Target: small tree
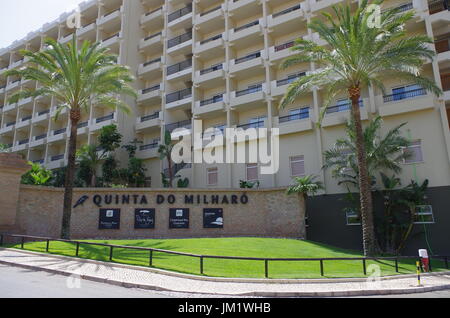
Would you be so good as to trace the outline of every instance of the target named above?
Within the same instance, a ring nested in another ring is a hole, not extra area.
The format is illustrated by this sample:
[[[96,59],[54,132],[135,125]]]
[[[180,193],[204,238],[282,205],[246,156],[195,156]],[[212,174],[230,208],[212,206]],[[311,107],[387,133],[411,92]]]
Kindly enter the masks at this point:
[[[173,172],[172,151],[174,147],[173,143],[172,145],[172,140],[171,133],[166,131],[164,140],[164,144],[159,145],[158,153],[160,154],[160,160],[162,160],[166,159],[168,164],[168,174],[166,182],[165,180],[166,176],[164,174],[163,179],[163,184],[166,185],[171,188],[173,187],[174,174]]]
[[[294,178],[295,184],[287,189],[287,195],[297,194],[302,198],[301,202],[302,202],[301,210],[303,213],[302,217],[302,221],[301,232],[304,238],[306,235],[306,226],[305,221],[307,204],[307,200],[310,195],[314,195],[321,190],[324,189],[322,182],[316,180],[317,176],[308,175],[310,176],[298,177]]]
[[[105,152],[100,153],[97,145],[93,144],[94,145],[84,145],[77,151],[76,155],[79,166],[87,168],[90,176],[90,180],[87,184],[91,187],[96,187],[97,183],[97,179],[96,174],[97,169],[105,158]]]
[[[40,165],[40,164],[29,162],[27,163],[31,166],[31,170],[22,176],[22,180],[21,182],[22,184],[33,185],[46,186],[50,185],[52,177],[52,171],[48,170]]]

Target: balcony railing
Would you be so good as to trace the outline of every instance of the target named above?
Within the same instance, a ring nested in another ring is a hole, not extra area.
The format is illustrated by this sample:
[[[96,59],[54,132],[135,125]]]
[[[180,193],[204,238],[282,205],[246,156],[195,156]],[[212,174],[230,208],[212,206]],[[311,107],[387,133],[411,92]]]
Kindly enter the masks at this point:
[[[433,1],[428,4],[430,14],[432,14],[447,10],[444,5],[444,1],[442,0],[436,0],[438,1]]]
[[[188,88],[177,92],[166,95],[166,102],[167,104],[188,98],[192,96],[192,89],[190,88]]]
[[[310,108],[308,107],[306,108],[304,108],[300,109],[300,112],[286,116],[283,116],[279,118],[279,123],[284,123],[296,120],[307,119],[310,117]]]
[[[441,75],[441,80],[442,86],[444,91],[450,91],[450,73],[448,74]]]
[[[200,41],[201,46],[202,45],[222,38],[222,34],[218,34],[218,35],[212,37],[204,40],[202,41]]]
[[[257,21],[254,21],[250,23],[244,25],[240,27],[234,28],[234,32],[238,32],[251,27],[259,24],[259,20],[255,20]]]
[[[143,151],[155,149],[159,147],[160,143],[159,142],[155,142],[150,144],[140,146],[139,149],[141,151]]]
[[[40,134],[42,135],[35,136],[34,139],[36,141],[37,141],[47,138],[47,134]]]
[[[64,159],[64,154],[59,155],[53,156],[50,158],[52,162],[62,160]]]
[[[208,14],[218,10],[221,9],[221,6],[218,6],[214,8],[204,12],[199,15],[202,17]]]
[[[118,37],[120,36],[120,32],[117,33],[102,40],[102,44],[103,43],[113,38]]]
[[[254,93],[262,91],[262,84],[261,84],[254,87],[248,88],[244,90],[238,91],[236,93],[236,97],[238,97]]]
[[[413,9],[413,4],[412,2],[410,3],[406,3],[401,5],[395,8],[400,12],[402,12],[407,11]]]
[[[190,129],[192,128],[192,124],[191,120],[184,120],[186,121],[182,121],[175,123],[169,124],[165,126],[165,130],[170,133],[177,129],[182,128]]]
[[[167,75],[171,75],[182,71],[188,69],[192,67],[192,59],[189,59],[171,66],[167,67]]]
[[[160,84],[154,86],[147,88],[146,88],[141,91],[144,96],[146,94],[160,89],[161,85],[160,87]]]
[[[304,72],[294,75],[292,75],[287,78],[282,80],[278,80],[277,83],[277,87],[290,84],[297,80],[299,78],[306,75],[306,73]]]
[[[347,101],[346,103],[339,104],[334,106],[328,107],[326,111],[327,114],[331,114],[335,113],[342,112],[350,110],[352,105],[351,101]],[[363,102],[361,99],[359,102],[359,107],[363,107]]]
[[[141,122],[144,122],[152,120],[157,119],[159,118],[159,114],[161,113],[158,112],[153,113],[155,114],[149,115],[148,115],[141,117]]]
[[[50,112],[49,108],[48,110],[43,110],[45,111],[38,112],[38,116],[42,116],[43,115],[51,113]]]
[[[406,91],[384,96],[384,103],[400,100],[412,98],[419,96],[421,96],[426,95],[426,91],[424,88],[421,88],[417,89]]]
[[[189,4],[189,5],[168,15],[168,21],[169,23],[175,20],[192,12],[192,4]]]
[[[278,52],[292,47],[296,44],[295,43],[294,41],[292,41],[276,46],[275,47],[275,52]]]
[[[21,118],[21,121],[24,122],[28,120],[31,120],[32,118],[32,116],[28,116]]]
[[[54,136],[60,135],[66,132],[67,130],[67,128],[61,128],[63,129],[54,130],[53,133]]]
[[[240,128],[245,130],[251,128],[256,128],[254,129],[260,128],[264,128],[265,126],[265,122],[266,121],[262,120],[260,121],[259,121],[242,125],[238,125],[237,128]]]
[[[160,7],[156,9],[146,13],[145,16],[148,16],[154,13],[162,10],[163,8],[164,7]]]
[[[14,121],[12,122],[6,123],[6,127],[10,127],[15,125],[16,123],[16,121]]]
[[[296,5],[292,7],[279,12],[272,15],[273,18],[275,18],[289,13],[297,10],[301,9],[301,5],[299,4],[297,5]]]
[[[254,52],[256,53],[252,53],[240,58],[236,59],[235,60],[235,64],[238,64],[246,62],[250,60],[255,59],[261,57],[261,52]]]
[[[144,63],[143,62],[143,67],[150,66],[148,65],[154,64],[160,62],[161,62],[161,58],[157,58],[152,60],[151,60]]]
[[[19,146],[26,144],[30,143],[29,142],[29,139],[25,139],[18,141],[18,143]]]
[[[157,32],[159,33],[152,34],[144,38],[144,41],[146,41],[155,37],[162,35],[162,32]]]
[[[172,39],[168,40],[168,48],[171,48],[180,44],[188,41],[192,39],[192,33],[190,32],[186,32],[188,33],[183,34]]]
[[[110,120],[114,119],[114,115],[116,114],[112,113],[111,114],[101,117],[97,118],[96,121],[97,124]]]
[[[43,159],[39,159],[37,160],[36,160],[31,161],[35,164],[40,164],[40,165],[44,164],[45,160]]]
[[[77,125],[77,129],[79,129],[87,127],[89,123],[88,122],[88,121],[80,123]]]
[[[116,12],[120,11],[120,8],[116,9],[110,12],[103,15],[102,18],[105,18],[115,13]]]
[[[210,67],[206,69],[204,69],[200,71],[200,75],[202,75],[213,72],[218,70],[222,70],[223,68],[223,64],[221,63],[222,64],[218,64]]]
[[[441,53],[445,52],[450,51],[450,38],[447,34],[447,37],[439,40],[435,41],[435,46],[437,53]]]
[[[223,94],[218,94],[220,95],[216,95],[213,97],[212,98],[201,101],[200,100],[200,105],[201,107],[216,103],[224,101]]]

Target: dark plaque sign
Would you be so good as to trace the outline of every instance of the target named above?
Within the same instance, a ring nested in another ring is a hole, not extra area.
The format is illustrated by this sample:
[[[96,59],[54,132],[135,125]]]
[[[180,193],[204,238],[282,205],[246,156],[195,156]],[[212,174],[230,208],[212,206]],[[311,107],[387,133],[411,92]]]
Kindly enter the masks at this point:
[[[217,208],[216,208],[208,208],[204,209],[204,228],[224,228],[223,209]]]
[[[188,229],[189,227],[189,209],[170,209],[169,222],[169,228],[172,229]]]
[[[120,214],[121,210],[119,209],[100,209],[99,222],[99,228],[100,230],[109,229],[120,229]]]
[[[135,209],[135,229],[154,229],[155,227],[155,209]]]

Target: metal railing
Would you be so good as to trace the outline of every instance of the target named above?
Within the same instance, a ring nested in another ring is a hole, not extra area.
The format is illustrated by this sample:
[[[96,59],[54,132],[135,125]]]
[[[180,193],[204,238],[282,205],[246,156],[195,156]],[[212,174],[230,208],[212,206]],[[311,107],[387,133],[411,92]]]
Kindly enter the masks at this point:
[[[143,62],[143,67],[145,67],[156,63],[161,62],[161,58],[157,58],[152,60],[151,60],[144,63]]]
[[[53,133],[54,136],[62,134],[66,132],[67,130],[67,128],[61,128],[63,129],[54,130]]]
[[[49,108],[48,110],[43,110],[45,111],[38,112],[38,116],[42,116],[43,115],[51,113],[50,112]]]
[[[261,53],[260,51],[258,52],[252,53],[240,58],[235,59],[235,65],[249,61],[257,58],[261,57]]]
[[[202,45],[222,38],[222,34],[217,34],[219,35],[216,35],[207,39],[206,39],[202,41],[200,41],[200,45]]]
[[[162,35],[162,32],[157,32],[159,33],[152,34],[144,38],[144,41],[146,41],[155,37]]]
[[[277,52],[293,47],[295,43],[294,41],[290,41],[290,42],[285,43],[274,47],[275,52]]]
[[[211,98],[204,100],[200,101],[200,105],[201,107],[205,106],[219,102],[222,102],[224,99],[223,94],[218,94],[220,95],[216,95]]]
[[[284,123],[296,120],[306,119],[310,118],[310,108],[308,107],[306,108],[302,108],[299,113],[293,114],[286,116],[279,117],[279,123]]]
[[[168,41],[168,48],[171,48],[180,44],[188,41],[192,39],[192,32],[188,32],[186,33],[176,37],[169,40]]]
[[[50,158],[52,162],[62,160],[64,159],[64,154],[59,155],[53,156]]]
[[[161,11],[162,11],[163,7],[160,7],[156,9],[146,13],[145,16],[148,16],[156,12]]]
[[[47,138],[47,134],[40,134],[42,135],[38,135],[34,137],[34,140],[37,141]]]
[[[149,115],[148,115],[141,117],[141,122],[144,122],[152,120],[157,119],[159,118],[159,114],[161,113],[158,112],[153,113],[155,114]]]
[[[257,20],[252,22],[236,28],[234,28],[234,32],[238,32],[251,27],[259,24],[259,20]]]
[[[200,17],[202,17],[208,14],[216,11],[220,9],[221,9],[221,5],[219,6],[218,6],[214,8],[204,12],[200,14]]]
[[[221,63],[210,67],[206,69],[200,70],[200,75],[202,75],[213,72],[218,70],[222,70],[223,68],[223,64]]]
[[[160,84],[147,88],[144,89],[140,92],[144,95],[146,94],[160,89],[161,85],[160,87]]]
[[[168,15],[168,21],[169,23],[179,18],[192,12],[192,4],[190,4],[185,7],[174,12]]]
[[[26,144],[30,143],[29,142],[29,139],[26,139],[18,141],[18,145],[20,146]]]
[[[15,125],[16,123],[16,121],[14,121],[12,122],[6,123],[6,127],[10,127]]]
[[[277,83],[277,87],[279,87],[285,85],[290,84],[297,80],[299,78],[306,75],[306,74],[307,73],[303,72],[292,76],[290,76],[287,78],[282,80],[278,80]]]
[[[7,238],[18,240],[21,249],[25,249],[25,243],[32,242],[40,242],[45,243],[45,251],[49,254],[51,246],[50,242],[60,242],[73,244],[74,248],[74,256],[80,258],[80,247],[85,246],[95,246],[108,248],[108,254],[109,262],[114,262],[114,251],[120,249],[148,252],[148,267],[154,267],[155,253],[174,255],[189,257],[198,259],[199,263],[199,271],[200,275],[205,275],[205,260],[210,259],[220,260],[253,261],[263,263],[264,277],[268,279],[270,275],[269,266],[271,262],[317,262],[321,277],[325,277],[325,262],[354,261],[361,262],[361,269],[363,274],[367,276],[368,261],[392,261],[396,273],[400,273],[400,261],[405,260],[409,260],[418,261],[422,264],[421,258],[417,256],[366,257],[347,257],[325,258],[262,258],[250,257],[218,256],[193,254],[153,248],[134,246],[117,245],[82,241],[68,240],[44,237],[6,234],[0,234],[0,246],[4,246]],[[438,260],[444,263],[445,268],[449,270],[449,260],[450,256],[442,255],[443,256],[435,255],[429,257],[429,270],[432,271],[434,266],[434,261]],[[180,164],[180,167],[186,168],[191,164]]]
[[[120,36],[120,32],[119,32],[115,34],[106,38],[101,41],[103,43],[107,41],[116,37],[119,37]]]
[[[346,103],[339,104],[334,106],[328,107],[326,111],[326,114],[330,114],[340,112],[346,111],[350,110],[352,105],[351,101],[347,101]],[[361,99],[359,102],[359,107],[363,107],[363,102]]]
[[[263,120],[259,121],[251,123],[240,125],[237,126],[237,128],[246,129],[253,128],[257,129],[258,128],[264,128],[265,126],[265,122],[266,121]]]
[[[262,91],[262,84],[261,84],[254,87],[248,88],[244,90],[238,91],[236,93],[236,97],[238,97],[254,93]]]
[[[105,18],[115,13],[116,12],[120,11],[121,9],[122,8],[117,8],[119,9],[116,9],[108,13],[104,14],[101,18]]]
[[[77,125],[77,129],[84,128],[88,126],[89,122],[87,121],[80,123]]]
[[[273,19],[274,18],[287,14],[291,12],[296,11],[301,9],[301,5],[299,4],[297,5],[296,5],[292,7],[279,12],[272,15]]]
[[[174,131],[175,129],[182,128],[191,129],[192,127],[192,121],[190,120],[183,120],[185,121],[175,122],[177,123],[168,124],[165,126],[165,130],[170,133]]]
[[[420,89],[416,89],[402,92],[396,93],[389,95],[385,95],[384,98],[384,103],[400,100],[412,98],[420,96],[426,95],[426,90],[423,88],[418,88]]]
[[[177,92],[166,95],[166,104],[167,104],[188,98],[192,96],[192,89],[190,88],[188,88]]]
[[[96,122],[97,124],[100,123],[110,120],[114,119],[114,115],[116,114],[112,113],[108,115],[102,117],[96,118]]]
[[[438,1],[433,1],[428,4],[430,14],[432,14],[440,12],[446,10],[445,6],[444,5],[444,1],[442,0],[436,0]]]
[[[31,120],[32,118],[32,116],[28,116],[21,118],[21,121],[24,122],[28,120]]]
[[[150,144],[140,146],[139,149],[141,151],[143,151],[155,149],[159,147],[160,143],[159,142],[155,142]]]
[[[167,67],[167,75],[171,75],[182,71],[188,69],[192,67],[192,59],[189,59],[181,62]]]

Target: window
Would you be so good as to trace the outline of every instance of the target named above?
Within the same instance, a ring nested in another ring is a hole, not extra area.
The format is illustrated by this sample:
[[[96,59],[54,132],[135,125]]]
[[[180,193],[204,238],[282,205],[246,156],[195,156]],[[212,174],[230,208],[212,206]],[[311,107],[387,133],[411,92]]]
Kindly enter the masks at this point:
[[[410,145],[410,146],[403,148],[403,153],[408,153],[409,157],[405,159],[403,163],[408,164],[415,163],[419,163],[423,162],[423,155],[421,147],[421,142],[420,140],[418,141],[413,141]]]
[[[211,186],[219,184],[218,183],[218,169],[216,166],[215,168],[211,168],[207,169],[207,185]]]
[[[305,167],[304,156],[293,156],[295,157],[290,157],[290,162],[291,176],[294,177],[300,177],[305,175]]]
[[[254,163],[256,164],[247,164],[246,169],[247,181],[258,181],[258,164]]]
[[[435,223],[434,221],[434,217],[432,207],[431,205],[422,205],[420,206],[416,206],[415,214],[414,219],[414,224],[430,224]]]
[[[361,219],[359,215],[356,211],[352,210],[347,210],[346,213],[346,221],[348,226],[361,225]]]

